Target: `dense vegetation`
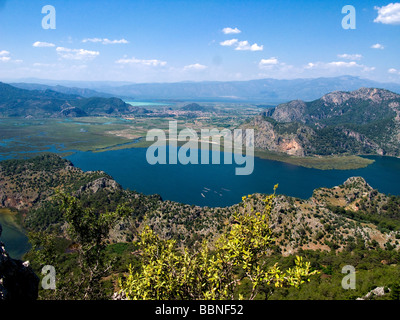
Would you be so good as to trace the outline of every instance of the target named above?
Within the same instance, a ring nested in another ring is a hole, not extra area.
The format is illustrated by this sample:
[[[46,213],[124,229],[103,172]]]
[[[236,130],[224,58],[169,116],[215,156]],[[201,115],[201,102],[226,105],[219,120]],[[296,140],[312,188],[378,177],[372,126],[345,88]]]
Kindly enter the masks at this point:
[[[378,203],[375,204],[361,200],[357,205],[358,211],[348,210],[342,207],[338,207],[330,206],[331,211],[337,214],[346,216],[351,219],[356,221],[368,223],[372,223],[384,232],[396,231],[400,231],[400,197],[396,196],[390,196],[387,202],[382,206],[382,210],[378,211],[377,209],[379,205]]]
[[[363,297],[369,292],[377,287],[384,287],[386,295],[382,297],[371,296],[370,299],[399,300],[400,276],[400,269],[397,267],[400,262],[400,256],[398,251],[386,250],[379,249],[375,250],[369,250],[361,245],[341,252],[333,251],[329,253],[325,252],[308,250],[297,253],[311,263],[311,267],[321,271],[321,273],[318,277],[314,277],[311,281],[298,289],[285,288],[281,289],[274,289],[270,294],[269,299],[290,300],[352,300]],[[356,288],[347,290],[342,287],[341,283],[344,276],[342,270],[345,265],[354,266],[356,271]],[[283,257],[275,256],[271,258],[270,263],[278,263],[284,267],[292,264],[294,257]]]
[[[389,248],[371,250],[366,248],[362,239],[356,239],[354,245],[350,244],[342,251],[299,250],[298,254],[285,257],[278,254],[266,255],[265,246],[270,246],[273,234],[266,220],[269,214],[256,212],[249,207],[245,214],[238,214],[232,217],[232,224],[210,250],[206,242],[197,250],[176,248],[174,240],[162,240],[148,227],[144,228],[138,240],[132,243],[84,246],[85,243],[98,243],[99,236],[103,240],[111,225],[116,213],[96,218],[94,211],[80,207],[74,198],[64,196],[64,212],[73,229],[71,236],[74,246],[68,241],[42,234],[31,235],[36,242],[35,250],[28,255],[39,269],[38,257],[47,258],[59,271],[57,280],[58,286],[56,291],[41,291],[41,299],[109,298],[116,291],[121,290],[118,297],[140,299],[199,299],[215,298],[288,299],[292,300],[311,299],[317,300],[328,299],[338,299],[343,300],[361,298],[378,286],[383,287],[387,295],[370,299],[392,299],[399,300],[400,272],[397,266],[400,261],[400,253]],[[344,289],[341,284],[343,277],[342,268],[346,265],[354,266],[357,271],[356,289]],[[89,272],[82,274],[82,264],[87,263],[86,269],[100,262],[108,267],[102,269],[103,278],[88,278]],[[95,256],[81,252],[85,250],[99,250]],[[119,278],[119,287],[115,287],[115,281]],[[267,208],[273,203],[266,201]],[[104,231],[99,232],[96,225]],[[124,210],[119,209],[122,216]]]
[[[176,240],[161,240],[147,225],[143,230],[137,243],[141,258],[134,263],[141,268],[135,272],[131,263],[129,269],[130,273],[125,280],[119,280],[121,297],[131,299],[155,299],[159,300],[184,299],[224,299],[244,298],[243,290],[238,294],[238,288],[246,280],[251,282],[251,290],[245,298],[254,299],[259,295],[261,286],[272,286],[279,288],[288,286],[298,287],[310,279],[318,271],[311,271],[309,263],[303,261],[301,257],[296,258],[294,268],[289,268],[284,272],[276,265],[267,268],[265,258],[273,240],[269,224],[273,195],[265,198],[265,211],[261,213],[249,208],[243,213],[232,216],[232,223],[210,248],[207,241],[203,242],[200,249],[175,248]],[[60,193],[58,199],[61,203],[63,215],[68,225],[67,232],[74,245],[74,259],[80,268],[65,269],[65,262],[62,258],[63,254],[57,246],[60,242],[55,236],[44,233],[31,233],[30,237],[34,248],[29,254],[37,268],[46,264],[56,265],[64,272],[57,274],[57,287],[54,291],[42,292],[42,298],[61,299],[105,299],[107,291],[103,279],[111,274],[113,263],[105,241],[110,230],[117,220],[126,215],[128,209],[120,205],[115,212],[100,214],[90,208],[83,208],[77,199]],[[58,265],[64,261],[63,267]]]

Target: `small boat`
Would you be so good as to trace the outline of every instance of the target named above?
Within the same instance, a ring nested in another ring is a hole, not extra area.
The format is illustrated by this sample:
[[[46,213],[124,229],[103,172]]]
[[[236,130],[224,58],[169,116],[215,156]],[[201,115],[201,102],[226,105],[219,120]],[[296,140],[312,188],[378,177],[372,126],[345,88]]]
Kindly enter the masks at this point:
[[[203,193],[202,194],[201,192],[202,197],[206,198],[205,197]]]

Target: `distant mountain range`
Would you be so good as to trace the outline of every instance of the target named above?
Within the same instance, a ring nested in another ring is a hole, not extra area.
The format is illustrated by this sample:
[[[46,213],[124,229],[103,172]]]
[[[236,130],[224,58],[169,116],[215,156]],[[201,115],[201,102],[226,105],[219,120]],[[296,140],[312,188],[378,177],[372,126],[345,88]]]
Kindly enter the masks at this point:
[[[100,116],[117,116],[127,114],[147,113],[146,109],[130,105],[118,98],[91,97],[86,98],[76,94],[64,93],[43,88],[44,90],[31,90],[21,89],[4,83],[0,83],[0,117],[20,117],[37,118],[42,117],[46,118],[69,117]]]
[[[14,85],[26,89],[39,89],[32,83],[49,85],[51,90],[66,93],[71,93],[86,97],[95,95],[106,97],[110,95],[122,98],[129,97],[137,100],[156,99],[188,100],[193,101],[210,101],[249,102],[275,104],[297,99],[312,101],[330,92],[337,91],[350,91],[365,87],[380,88],[400,93],[400,84],[394,83],[383,83],[352,76],[339,76],[341,77],[284,80],[270,79],[264,79],[245,81],[215,81],[193,82],[161,83],[136,83],[114,82],[59,81],[32,79],[26,79]],[[83,91],[79,88],[88,88]],[[93,90],[101,94],[93,93]],[[66,87],[70,87],[67,91]]]
[[[69,87],[58,85],[52,86],[43,84],[31,83],[12,83],[11,85],[18,88],[28,90],[46,91],[49,90],[70,95],[77,95],[84,98],[97,97],[109,98],[113,97],[113,95],[89,89],[74,87]]]
[[[243,128],[255,128],[255,146],[260,149],[282,152],[291,155],[302,156],[317,155],[321,156],[347,154],[372,154],[396,156],[400,156],[400,95],[387,90],[372,88],[362,88],[351,92],[345,91],[338,91],[327,94],[321,98],[310,102],[295,100],[279,105],[275,108],[267,110],[244,125]]]

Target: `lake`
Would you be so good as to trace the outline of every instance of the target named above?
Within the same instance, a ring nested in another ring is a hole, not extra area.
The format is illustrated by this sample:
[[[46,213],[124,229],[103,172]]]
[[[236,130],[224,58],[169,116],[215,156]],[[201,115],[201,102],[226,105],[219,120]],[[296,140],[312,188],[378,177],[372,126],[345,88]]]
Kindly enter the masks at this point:
[[[126,101],[124,102],[133,106],[139,107],[143,107],[148,106],[148,107],[153,106],[170,106],[173,104],[167,103],[152,102],[136,101]]]
[[[7,209],[0,209],[0,224],[2,225],[3,231],[0,240],[2,242],[5,244],[5,248],[8,253],[12,258],[17,259],[21,259],[23,254],[27,252],[30,248],[27,237],[21,227],[15,223],[13,214]]]
[[[278,193],[306,199],[311,197],[313,190],[319,187],[333,187],[341,184],[348,178],[352,176],[362,176],[373,187],[384,193],[396,195],[400,195],[400,159],[389,157],[372,156],[367,158],[375,159],[373,164],[365,168],[354,170],[324,170],[312,169],[275,161],[256,158],[254,160],[254,170],[252,174],[247,176],[235,176],[236,164],[204,165],[149,165],[146,160],[146,149],[140,148],[132,148],[98,153],[88,152],[78,152],[67,157],[76,166],[86,171],[102,170],[110,175],[124,187],[146,194],[160,194],[164,200],[170,200],[202,206],[218,207],[229,206],[240,202],[243,195],[255,193],[271,193],[275,184],[279,184]]]

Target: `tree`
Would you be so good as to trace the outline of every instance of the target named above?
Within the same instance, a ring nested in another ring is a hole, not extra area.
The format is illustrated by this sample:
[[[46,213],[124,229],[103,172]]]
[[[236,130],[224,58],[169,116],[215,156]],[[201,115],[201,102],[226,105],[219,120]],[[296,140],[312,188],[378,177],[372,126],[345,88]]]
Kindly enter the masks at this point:
[[[392,285],[391,289],[391,293],[390,298],[393,300],[400,300],[400,283],[396,283]]]
[[[236,290],[241,282],[245,280],[251,282],[251,290],[246,298],[241,294],[237,298],[253,300],[257,295],[262,286],[273,286],[278,287],[289,286],[298,287],[318,271],[310,271],[310,263],[303,261],[301,257],[296,257],[294,268],[282,271],[277,264],[271,267],[266,266],[266,255],[273,242],[272,232],[269,223],[269,219],[277,186],[275,186],[273,194],[264,198],[265,205],[264,212],[257,212],[249,205],[252,200],[251,196],[243,198],[244,210],[233,215],[229,229],[211,246],[207,241],[203,241],[201,248],[195,252],[188,248],[178,249],[174,240],[162,240],[147,225],[140,235],[139,247],[142,258],[142,265],[140,270],[134,270],[130,265],[128,277],[119,280],[120,294],[128,299],[147,300],[172,300],[176,299],[199,300],[215,299],[224,300],[236,298]]]
[[[71,241],[73,241],[77,256],[76,260],[78,268],[60,273],[63,268],[60,264],[56,267],[57,271],[56,291],[45,294],[44,298],[58,299],[97,300],[106,298],[101,282],[102,278],[106,276],[112,267],[112,262],[107,259],[105,250],[106,246],[106,240],[112,227],[118,220],[126,215],[128,211],[125,206],[119,206],[115,212],[111,212],[99,213],[90,208],[84,208],[78,199],[69,195],[63,193],[57,192],[57,198],[67,226],[66,230]],[[54,265],[60,260],[60,256],[55,249],[54,245],[56,237],[52,235],[48,235],[43,233],[30,234],[33,254],[36,260],[40,264],[49,264]]]

